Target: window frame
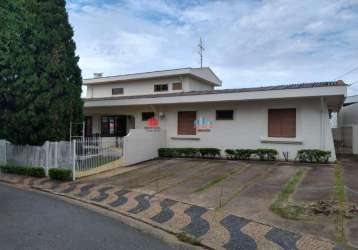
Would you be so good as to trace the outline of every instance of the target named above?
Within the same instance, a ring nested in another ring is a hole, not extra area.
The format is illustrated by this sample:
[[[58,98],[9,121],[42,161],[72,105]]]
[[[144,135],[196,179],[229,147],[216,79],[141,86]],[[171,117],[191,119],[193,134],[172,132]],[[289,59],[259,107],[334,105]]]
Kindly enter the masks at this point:
[[[121,121],[119,120],[124,119],[126,119],[125,116],[121,115],[103,115],[105,116],[101,116],[100,125],[101,123],[101,136],[106,137],[120,137],[121,135],[121,126],[120,128]],[[113,133],[110,133],[110,125],[112,122],[113,120]],[[106,119],[107,119],[107,121],[103,121]],[[125,125],[125,129],[126,131],[126,127]]]
[[[154,87],[154,92],[166,92],[170,89],[169,88],[168,84],[155,84]]]
[[[123,95],[124,93],[124,88],[120,87],[118,88],[112,88],[112,95]],[[115,90],[121,90],[121,93],[114,93]]]
[[[295,108],[270,108],[272,109],[268,109],[267,113],[268,117],[267,122],[267,134],[269,138],[297,138],[297,109]]]
[[[230,109],[227,109],[223,110],[216,110],[216,120],[234,120],[234,111],[233,109],[229,110]],[[219,112],[231,112],[231,118],[229,117],[219,117]]]
[[[154,117],[155,117],[155,112],[142,112],[141,115],[142,121],[146,121],[151,118]],[[144,114],[149,115],[147,114],[152,114],[152,116],[151,116],[146,119],[145,120]]]
[[[175,82],[173,83],[172,84],[172,90],[176,91],[181,90],[183,90],[182,82]],[[174,86],[179,85],[180,87],[181,88],[177,88]]]

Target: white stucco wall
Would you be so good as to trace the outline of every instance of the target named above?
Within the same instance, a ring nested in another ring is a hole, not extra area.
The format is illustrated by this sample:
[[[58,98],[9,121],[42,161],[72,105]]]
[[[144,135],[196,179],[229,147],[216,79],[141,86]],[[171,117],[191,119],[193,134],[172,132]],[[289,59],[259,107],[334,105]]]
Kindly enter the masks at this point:
[[[358,155],[358,123],[357,125],[353,125],[352,128],[352,136],[353,134],[352,143],[352,150],[353,154]]]
[[[166,130],[166,144],[170,147],[215,147],[223,149],[232,148],[276,148],[280,153],[280,158],[282,158],[282,152],[287,151],[291,160],[296,157],[297,150],[306,148],[330,150],[333,154],[331,160],[335,160],[334,148],[328,115],[328,110],[325,102],[323,102],[323,113],[321,113],[321,102],[320,98],[296,98],[291,99],[258,101],[226,102],[219,102],[214,105],[209,103],[203,104],[188,104],[162,105],[127,107],[113,107],[92,109],[85,109],[85,113],[90,114],[101,113],[105,113],[109,115],[121,114],[132,115],[135,117],[135,128],[142,128],[146,127],[146,123],[141,120],[141,112],[146,111],[155,111],[156,115],[160,112],[165,113],[165,118],[159,121],[160,127]],[[268,108],[296,108],[297,119],[296,120],[296,139],[280,139],[267,138],[268,124]],[[214,122],[213,128],[208,132],[199,132],[194,136],[177,136],[177,111],[197,111],[197,118],[212,118]],[[234,120],[215,120],[215,112],[219,109],[234,109]]]
[[[195,91],[210,90],[214,89],[214,86],[193,78],[187,78],[188,84],[188,88],[187,86],[188,91]]]
[[[342,107],[341,111],[339,112],[337,120],[338,122],[338,127],[345,127],[353,125],[358,125],[358,103],[357,103]]]
[[[188,91],[206,90],[213,89],[213,86],[202,81],[186,76],[175,76],[175,77],[152,79],[146,80],[142,80],[127,82],[122,82],[91,85],[87,86],[86,98],[112,97],[112,88],[123,88],[124,90],[123,95],[114,95],[117,96],[130,96],[137,95],[158,94],[179,92]],[[168,91],[162,92],[154,92],[154,84],[168,84]],[[172,84],[176,82],[182,82],[183,90],[172,90]]]
[[[166,147],[166,134],[164,129],[156,130],[136,129],[132,129],[127,136],[124,137],[123,158],[123,165],[127,166],[131,165],[158,157],[158,149],[162,147]]]

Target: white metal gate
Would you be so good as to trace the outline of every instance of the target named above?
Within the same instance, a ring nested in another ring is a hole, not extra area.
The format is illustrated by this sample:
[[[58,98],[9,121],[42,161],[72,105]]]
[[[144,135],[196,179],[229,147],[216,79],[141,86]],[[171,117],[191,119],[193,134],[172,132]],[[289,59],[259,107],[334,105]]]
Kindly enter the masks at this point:
[[[335,149],[337,154],[352,154],[353,152],[353,131],[352,127],[342,127],[338,128],[333,128],[332,130],[334,141]]]
[[[74,166],[74,177],[82,177],[95,174],[115,168],[121,166],[121,162],[123,145],[123,138],[119,137],[87,137],[77,140],[73,140]]]

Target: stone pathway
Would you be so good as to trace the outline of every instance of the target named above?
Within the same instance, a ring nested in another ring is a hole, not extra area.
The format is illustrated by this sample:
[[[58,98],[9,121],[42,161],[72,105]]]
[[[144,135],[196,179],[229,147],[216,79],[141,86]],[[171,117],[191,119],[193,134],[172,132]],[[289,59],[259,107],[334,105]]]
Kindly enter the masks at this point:
[[[62,195],[89,203],[97,204],[120,213],[156,226],[173,233],[178,233],[183,232],[195,238],[208,247],[215,249],[243,249],[247,250],[256,249],[274,249],[295,250],[293,249],[315,250],[338,249],[333,242],[315,237],[310,235],[305,235],[266,225],[230,214],[225,214],[199,206],[187,204],[164,197],[159,197],[103,184],[96,184],[92,182],[70,182],[62,183],[54,182],[28,177],[0,174],[0,181],[22,185]]]

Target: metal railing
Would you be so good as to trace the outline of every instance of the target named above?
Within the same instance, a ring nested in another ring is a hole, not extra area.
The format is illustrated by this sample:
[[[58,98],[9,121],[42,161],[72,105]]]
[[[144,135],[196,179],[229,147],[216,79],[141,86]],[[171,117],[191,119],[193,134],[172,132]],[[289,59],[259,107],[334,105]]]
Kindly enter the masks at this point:
[[[73,166],[74,176],[78,175],[78,172],[83,172],[95,169],[102,166],[120,159],[122,156],[123,142],[123,138],[119,137],[86,137],[75,140],[72,141],[72,150],[74,155],[74,159]]]

